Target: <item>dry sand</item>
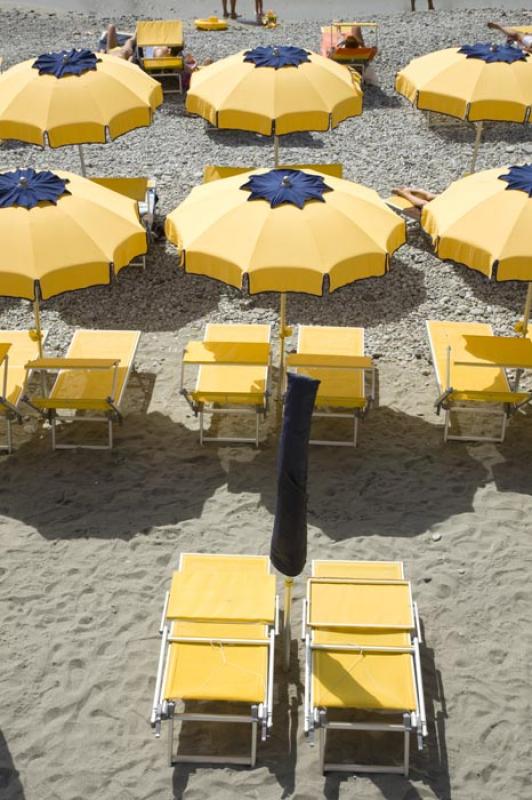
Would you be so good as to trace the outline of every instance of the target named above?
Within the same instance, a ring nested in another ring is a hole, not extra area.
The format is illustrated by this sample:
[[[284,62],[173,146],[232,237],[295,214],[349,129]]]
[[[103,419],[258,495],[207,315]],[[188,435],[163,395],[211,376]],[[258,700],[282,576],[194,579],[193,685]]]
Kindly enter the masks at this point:
[[[272,419],[264,449],[198,447],[197,426],[177,392],[179,352],[191,333],[199,333],[208,317],[274,319],[273,300],[240,301],[214,284],[173,275],[169,254],[158,244],[148,277],[129,277],[119,290],[82,293],[49,304],[45,319],[54,330],[52,345],[61,350],[75,324],[107,326],[114,307],[124,327],[136,324],[144,330],[138,361],[141,381],[132,380],[125,423],[112,453],[51,452],[44,433],[17,430],[17,452],[0,460],[0,797],[4,800],[165,800],[172,798],[294,798],[486,800],[532,798],[530,781],[532,614],[530,521],[532,498],[530,414],[512,421],[505,445],[444,443],[432,405],[435,391],[418,322],[412,334],[423,358],[407,360],[412,348],[396,347],[400,311],[383,305],[362,310],[379,313],[370,333],[386,357],[380,360],[380,405],[363,424],[357,451],[313,448],[310,460],[309,558],[403,559],[419,603],[426,641],[422,659],[430,727],[425,753],[412,753],[411,777],[321,777],[316,753],[302,735],[301,681],[302,647],[294,641],[290,675],[277,670],[273,737],[259,748],[257,769],[166,767],[166,743],[154,740],[148,724],[159,644],[157,631],[163,595],[181,551],[268,553],[275,502],[275,439]],[[522,301],[522,289],[492,288],[465,275],[461,300],[488,320],[492,311],[501,326],[509,327]],[[399,261],[420,290],[399,295],[405,314],[443,313],[429,273],[435,262],[411,245]],[[346,323],[357,324],[356,301],[367,288],[354,288],[318,306],[291,299],[292,320],[334,322],[343,302]],[[437,146],[447,170],[449,149],[467,150],[464,144],[430,138],[412,114],[408,118],[414,147]],[[162,172],[163,196],[176,188],[160,153],[148,151],[140,137],[140,152]],[[28,324],[27,306],[4,302],[1,324]],[[184,179],[178,190],[182,197],[206,155],[195,150],[196,165],[183,162]],[[524,161],[530,141],[518,132],[512,159]],[[383,172],[400,171],[391,152],[374,182],[387,187]],[[39,21],[38,31],[52,33],[77,21]],[[112,151],[127,165],[128,141],[95,152]],[[304,578],[296,582],[294,610],[299,622]],[[425,167],[433,181],[440,179],[434,149]],[[371,154],[360,154],[362,177],[369,182]],[[499,145],[492,135],[483,156],[485,166]],[[466,29],[473,17],[456,15],[448,23]],[[227,733],[219,729],[205,744],[222,746]],[[20,154],[9,148],[1,154],[13,165]],[[10,38],[21,34],[11,17]],[[193,135],[208,141],[199,123]],[[366,109],[367,122],[382,108]],[[176,310],[166,300],[176,291]],[[400,33],[402,21],[389,20]],[[89,29],[82,19],[76,30]]]

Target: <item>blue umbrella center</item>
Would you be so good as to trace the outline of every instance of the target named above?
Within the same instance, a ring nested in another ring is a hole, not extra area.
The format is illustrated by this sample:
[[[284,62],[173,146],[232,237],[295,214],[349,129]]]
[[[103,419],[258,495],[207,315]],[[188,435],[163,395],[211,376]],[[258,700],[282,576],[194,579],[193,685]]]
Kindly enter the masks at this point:
[[[100,60],[93,52],[87,49],[73,49],[69,51],[65,50],[57,52],[46,53],[39,56],[32,65],[34,68],[39,70],[39,75],[50,75],[60,78],[71,75],[79,76],[89,71],[97,69],[97,64]]]
[[[40,203],[45,201],[56,205],[59,198],[64,195],[70,193],[66,188],[67,180],[60,177],[49,171],[36,171],[31,168],[0,174],[0,208],[6,208],[16,206],[31,209],[35,207]]]
[[[246,184],[242,185],[241,189],[250,191],[249,201],[258,200],[266,200],[272,209],[284,204],[291,204],[302,210],[306,202],[313,201],[325,202],[323,194],[332,190],[325,182],[321,175],[311,175],[302,171],[293,169],[275,169],[266,173],[252,176]]]
[[[508,184],[506,188],[508,190],[519,190],[525,192],[532,198],[532,164],[527,164],[520,166],[510,166],[508,173],[499,176],[500,180],[504,181]]]
[[[464,45],[457,52],[464,54],[467,58],[480,59],[487,63],[506,63],[510,64],[519,61],[526,61],[528,56],[523,50],[518,47],[508,44],[500,45],[488,43],[479,43],[471,45]]]
[[[244,62],[253,63],[257,67],[270,67],[276,70],[280,68],[289,67],[298,67],[302,64],[310,61],[309,54],[305,49],[292,46],[259,46],[244,53]]]

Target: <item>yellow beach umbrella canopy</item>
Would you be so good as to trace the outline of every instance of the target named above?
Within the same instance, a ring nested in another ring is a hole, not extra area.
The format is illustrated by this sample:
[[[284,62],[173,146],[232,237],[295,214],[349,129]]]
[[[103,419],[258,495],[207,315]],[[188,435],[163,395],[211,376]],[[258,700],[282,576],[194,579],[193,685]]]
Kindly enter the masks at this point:
[[[281,135],[299,131],[325,131],[336,126],[345,119],[362,114],[362,92],[358,75],[351,72],[345,67],[314,53],[295,47],[273,47],[269,46],[241,52],[205,67],[193,74],[186,102],[187,112],[199,115],[218,128],[240,129],[266,135]]]
[[[118,57],[92,53],[87,50],[73,50],[47,54],[21,63],[0,74],[0,139],[14,139],[38,145],[58,146],[88,143],[105,143],[108,137],[114,139],[131,130],[151,124],[153,112],[163,101],[161,85],[135,65]]]
[[[479,271],[488,277],[498,281],[529,281],[523,325],[518,325],[516,329],[526,333],[532,305],[532,164],[518,166],[504,167],[480,172],[454,182],[441,194],[423,208],[421,223],[434,242],[436,254],[442,259],[450,259]]]
[[[146,232],[139,220],[136,202],[74,174],[61,171],[53,172],[24,169],[0,174],[0,295],[38,301],[69,291],[109,283],[134,257],[147,252]]]
[[[479,44],[441,50],[416,58],[396,76],[395,88],[419,109],[437,112],[470,121],[497,121],[520,122],[531,121],[532,97],[532,56],[516,47],[505,45]]]
[[[532,165],[501,167],[477,173],[453,182],[446,190],[423,208],[421,223],[434,242],[437,255],[443,259],[451,259],[481,272],[488,277],[501,281],[511,280],[532,281]]]
[[[382,275],[388,270],[390,255],[405,242],[405,223],[387,207],[376,192],[359,184],[319,174],[311,170],[276,169],[272,170],[261,169],[215,181],[196,187],[179,207],[169,214],[166,221],[166,236],[180,249],[184,271],[210,277],[239,288],[246,282],[251,294],[265,291],[298,292],[321,295],[359,279]]]

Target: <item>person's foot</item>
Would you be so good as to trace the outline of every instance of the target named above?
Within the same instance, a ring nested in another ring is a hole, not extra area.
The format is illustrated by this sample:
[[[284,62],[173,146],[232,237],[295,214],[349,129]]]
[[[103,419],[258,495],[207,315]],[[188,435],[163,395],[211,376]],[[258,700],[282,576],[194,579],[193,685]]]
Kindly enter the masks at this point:
[[[230,17],[229,16],[229,13],[226,11],[223,12],[223,17],[226,18]]]
[[[232,12],[230,16],[231,16],[231,19],[237,19],[237,15],[238,16],[235,12]]]
[[[496,24],[493,22],[488,22],[487,25],[487,27],[491,29],[495,29],[496,28]]]

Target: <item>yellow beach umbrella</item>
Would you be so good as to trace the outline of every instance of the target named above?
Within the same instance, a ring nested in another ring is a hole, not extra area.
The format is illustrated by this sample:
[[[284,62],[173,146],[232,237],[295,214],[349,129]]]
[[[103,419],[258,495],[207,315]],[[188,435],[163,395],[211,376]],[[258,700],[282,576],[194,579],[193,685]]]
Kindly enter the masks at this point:
[[[105,143],[108,138],[114,139],[131,130],[152,124],[153,111],[163,102],[161,85],[135,65],[118,57],[93,53],[87,50],[73,50],[47,54],[21,63],[0,74],[0,139],[14,139],[42,146],[47,144],[53,148],[68,145],[79,145],[83,175],[86,171],[80,146],[85,143]]]
[[[358,73],[351,72],[345,67],[312,52],[289,46],[267,46],[241,52],[203,68],[193,75],[186,102],[187,111],[201,116],[217,128],[237,129],[275,136],[275,163],[278,163],[278,136],[299,131],[326,131],[348,118],[362,114],[362,92]]]
[[[69,172],[36,171],[30,168],[0,174],[0,295],[27,299],[34,302],[37,329],[40,339],[39,301],[69,291],[109,283],[134,257],[147,252],[146,232],[139,219],[136,202]]]
[[[499,281],[529,281],[523,325],[518,327],[526,335],[532,302],[532,164],[521,166],[504,167],[480,172],[454,182],[441,194],[423,208],[421,222],[423,227],[432,238],[438,258],[456,261],[481,272],[489,278]]]
[[[532,105],[532,56],[517,47],[506,45],[476,44],[434,52],[415,59],[396,75],[395,88],[419,109],[450,115],[476,124],[476,141],[470,171],[474,172],[484,121],[530,122]]]
[[[322,295],[360,279],[383,275],[388,271],[391,254],[405,242],[405,222],[389,209],[375,191],[355,183],[322,175],[311,170],[279,169],[261,169],[204,184],[194,188],[182,204],[167,216],[166,237],[178,247],[185,272],[204,275],[239,288],[247,286],[251,294],[268,291],[281,293],[280,335],[282,340],[291,333],[286,327],[286,291]]]

